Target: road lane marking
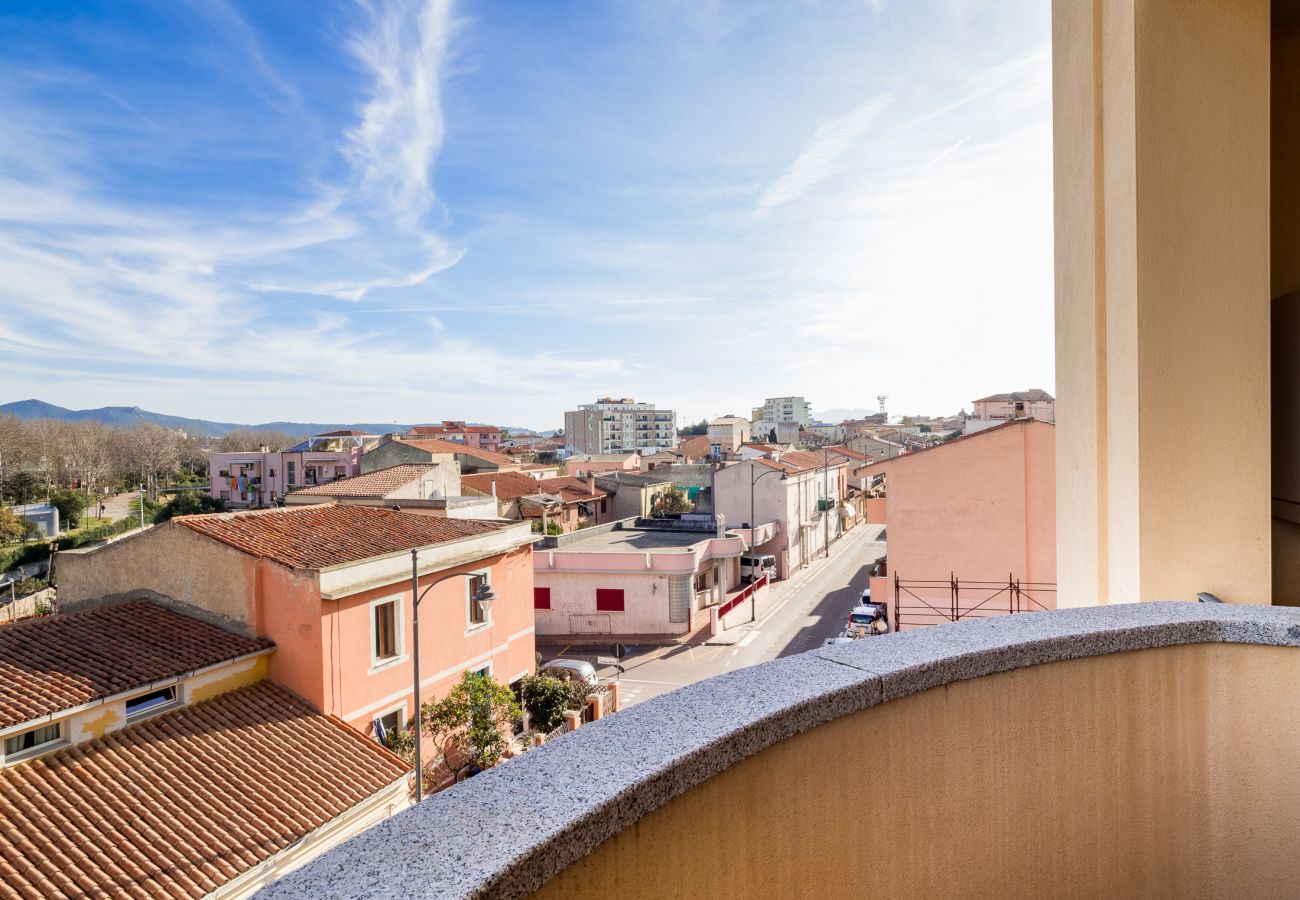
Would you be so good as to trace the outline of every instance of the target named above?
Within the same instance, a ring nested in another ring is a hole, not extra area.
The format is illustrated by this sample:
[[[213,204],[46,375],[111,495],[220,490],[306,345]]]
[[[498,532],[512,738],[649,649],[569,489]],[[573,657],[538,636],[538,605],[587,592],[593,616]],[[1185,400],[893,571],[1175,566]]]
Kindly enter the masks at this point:
[[[747,646],[751,643],[758,637],[760,633],[758,630],[754,630],[737,642],[737,647],[743,647]]]

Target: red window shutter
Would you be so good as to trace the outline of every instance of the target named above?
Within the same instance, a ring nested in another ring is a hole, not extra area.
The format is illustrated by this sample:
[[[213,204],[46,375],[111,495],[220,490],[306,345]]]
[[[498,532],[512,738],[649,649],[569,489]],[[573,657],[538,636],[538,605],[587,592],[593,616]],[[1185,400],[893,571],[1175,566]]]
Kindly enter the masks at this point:
[[[551,609],[550,592],[550,587],[534,587],[534,603],[535,609]]]
[[[597,589],[596,594],[596,611],[620,612],[624,611],[624,589]]]

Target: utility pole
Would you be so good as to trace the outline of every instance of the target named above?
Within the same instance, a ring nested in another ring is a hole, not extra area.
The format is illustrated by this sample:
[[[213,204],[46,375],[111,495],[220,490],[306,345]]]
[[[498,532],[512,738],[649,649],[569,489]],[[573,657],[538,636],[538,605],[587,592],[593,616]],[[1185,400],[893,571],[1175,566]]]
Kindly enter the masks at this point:
[[[139,513],[140,527],[142,530],[145,526],[145,488],[143,482],[140,487],[139,498]]]

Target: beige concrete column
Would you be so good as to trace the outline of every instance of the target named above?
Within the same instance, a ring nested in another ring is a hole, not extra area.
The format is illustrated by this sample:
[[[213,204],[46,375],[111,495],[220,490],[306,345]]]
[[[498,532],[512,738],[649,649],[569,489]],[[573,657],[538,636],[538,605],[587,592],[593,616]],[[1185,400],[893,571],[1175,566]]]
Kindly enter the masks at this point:
[[[1053,0],[1057,355],[1057,523],[1059,601],[1062,606],[1161,599],[1192,599],[1199,590],[1236,602],[1270,601],[1269,346],[1269,159],[1270,3],[1266,0]]]

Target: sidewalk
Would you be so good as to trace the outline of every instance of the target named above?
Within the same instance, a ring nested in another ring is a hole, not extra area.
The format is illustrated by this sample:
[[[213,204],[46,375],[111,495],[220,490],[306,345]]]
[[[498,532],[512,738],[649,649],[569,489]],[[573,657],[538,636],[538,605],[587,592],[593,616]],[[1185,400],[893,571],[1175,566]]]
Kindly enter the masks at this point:
[[[831,545],[829,556],[818,556],[807,566],[798,570],[788,579],[770,585],[769,589],[774,595],[764,613],[754,621],[736,626],[718,635],[705,640],[704,644],[710,646],[732,646],[743,640],[748,633],[757,628],[780,611],[808,580],[816,576],[824,563],[834,559],[858,544],[874,540],[886,526],[864,523]]]

